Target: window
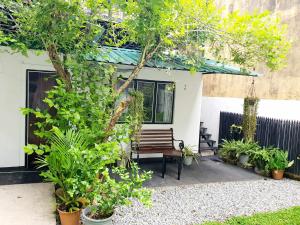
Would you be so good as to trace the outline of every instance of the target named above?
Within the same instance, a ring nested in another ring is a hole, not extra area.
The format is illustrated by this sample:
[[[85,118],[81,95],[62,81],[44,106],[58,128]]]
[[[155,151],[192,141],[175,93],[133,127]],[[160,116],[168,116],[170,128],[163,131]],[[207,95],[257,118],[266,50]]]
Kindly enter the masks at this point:
[[[144,96],[144,123],[151,123],[153,120],[154,115],[154,111],[155,87],[155,82],[137,81],[137,90],[142,92]]]
[[[130,85],[125,92],[124,97],[127,97],[130,90],[137,90],[141,91],[144,95],[144,113],[145,111],[144,120],[145,124],[173,124],[173,117],[174,95],[174,82],[155,81],[135,79]],[[127,111],[125,111],[119,121],[124,121]],[[120,81],[119,86],[124,83],[124,81]]]
[[[174,96],[173,89],[174,89],[173,85],[168,84],[164,83],[157,83],[156,103],[156,107],[155,120],[156,123],[172,123],[173,109],[173,100]]]

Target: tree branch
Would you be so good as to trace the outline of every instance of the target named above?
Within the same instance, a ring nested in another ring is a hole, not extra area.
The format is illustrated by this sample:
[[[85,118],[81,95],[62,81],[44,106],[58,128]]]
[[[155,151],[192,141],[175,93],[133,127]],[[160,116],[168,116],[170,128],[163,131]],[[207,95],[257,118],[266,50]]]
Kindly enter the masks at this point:
[[[63,63],[58,53],[54,44],[50,44],[47,48],[48,54],[51,61],[57,73],[62,79],[66,85],[66,89],[69,90],[73,89],[72,88],[71,80],[71,76],[69,72],[63,65]]]
[[[117,122],[132,100],[132,97],[130,96],[125,100],[120,103],[114,113],[106,130],[106,134],[105,141],[106,141]]]
[[[159,42],[148,54],[147,51],[148,47],[145,47],[142,53],[142,55],[139,63],[134,69],[126,81],[117,91],[118,95],[125,91],[125,90],[133,79],[137,76],[144,66],[147,61],[153,57],[153,56],[160,46],[161,42]],[[106,130],[107,138],[104,139],[108,140],[107,139],[110,135],[110,134],[116,123],[119,119],[123,112],[125,111],[132,99],[132,97],[130,97],[124,101],[121,102],[117,107],[110,121],[109,125]]]
[[[160,46],[161,43],[160,42],[155,46],[157,47],[153,48],[148,54],[147,51],[148,47],[146,46],[143,50],[140,60],[139,64],[135,67],[128,78],[124,83],[117,91],[117,93],[118,95],[125,91],[125,90],[132,81],[137,76],[149,59],[151,59]]]

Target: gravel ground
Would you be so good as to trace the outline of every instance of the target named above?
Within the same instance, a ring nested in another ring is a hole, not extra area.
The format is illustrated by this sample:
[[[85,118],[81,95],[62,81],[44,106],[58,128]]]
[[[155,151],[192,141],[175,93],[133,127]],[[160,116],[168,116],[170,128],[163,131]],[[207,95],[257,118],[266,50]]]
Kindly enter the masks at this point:
[[[242,215],[250,215],[259,212],[272,211],[293,206],[300,205],[300,182],[287,179],[281,181],[269,180],[233,182],[215,183],[203,184],[180,186],[153,188],[153,208],[146,208],[137,202],[128,207],[122,207],[117,210],[114,220],[114,225],[187,225],[201,223],[205,221],[218,220],[224,220],[230,217]]]

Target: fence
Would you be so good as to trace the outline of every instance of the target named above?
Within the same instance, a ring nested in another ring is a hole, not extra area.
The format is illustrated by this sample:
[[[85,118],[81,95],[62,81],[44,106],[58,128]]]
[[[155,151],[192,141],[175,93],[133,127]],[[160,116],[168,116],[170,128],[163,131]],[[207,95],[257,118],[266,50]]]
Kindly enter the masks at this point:
[[[300,121],[293,121],[276,119],[261,117],[257,117],[257,129],[255,139],[261,146],[274,146],[289,151],[289,159],[295,161],[294,165],[287,171],[294,174],[300,175],[300,160],[297,160],[297,157],[300,156]],[[221,112],[220,115],[219,138],[219,143],[222,143],[222,139],[236,139],[234,140],[242,139],[242,134],[237,132],[232,132],[231,127],[233,124],[238,125],[242,125],[242,115],[240,114],[225,112]]]

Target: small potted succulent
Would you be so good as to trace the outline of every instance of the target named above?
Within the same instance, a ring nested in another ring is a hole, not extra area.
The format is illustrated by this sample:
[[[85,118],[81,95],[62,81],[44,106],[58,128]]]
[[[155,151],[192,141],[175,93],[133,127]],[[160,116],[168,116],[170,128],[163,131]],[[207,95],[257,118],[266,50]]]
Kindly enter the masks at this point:
[[[286,151],[284,151],[278,148],[272,148],[270,151],[270,158],[268,164],[268,168],[272,171],[272,175],[273,179],[279,180],[283,178],[284,172],[285,170],[293,165],[294,161],[289,161],[288,158],[288,152]]]
[[[111,170],[105,169],[102,173],[100,182],[97,182],[97,184],[92,191],[87,194],[89,201],[90,199],[91,204],[83,210],[82,216],[83,224],[86,225],[112,225],[112,220],[116,207],[122,205],[126,205],[131,204],[131,199],[134,198],[138,199],[141,202],[146,205],[151,205],[151,191],[142,187],[143,182],[149,179],[151,175],[151,172],[140,173],[138,167],[135,163],[131,162],[131,171],[129,171],[124,167],[116,167]]]
[[[196,153],[193,151],[191,146],[185,146],[182,151],[183,151],[183,164],[187,166],[193,165],[192,164],[192,163],[194,159],[197,163],[198,164],[197,158],[199,155],[200,154]]]

